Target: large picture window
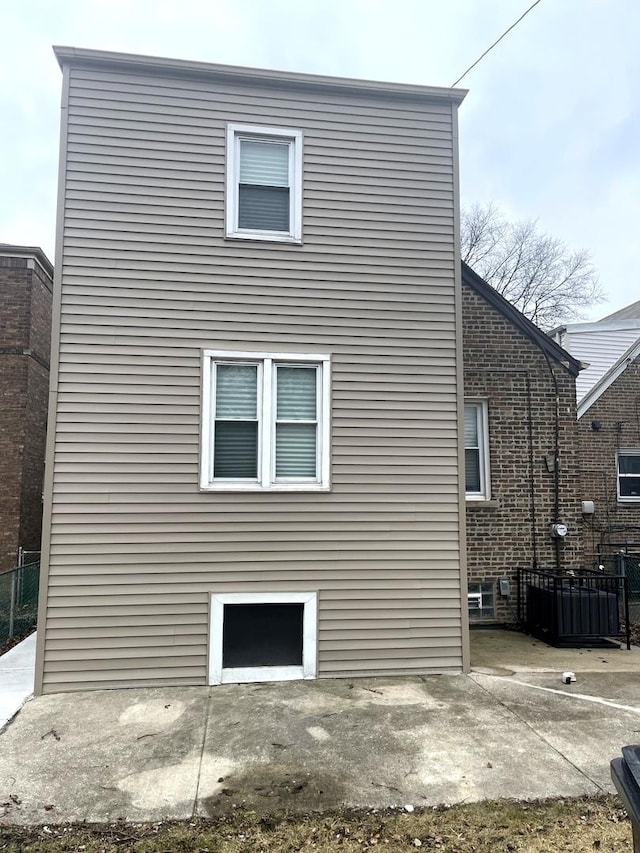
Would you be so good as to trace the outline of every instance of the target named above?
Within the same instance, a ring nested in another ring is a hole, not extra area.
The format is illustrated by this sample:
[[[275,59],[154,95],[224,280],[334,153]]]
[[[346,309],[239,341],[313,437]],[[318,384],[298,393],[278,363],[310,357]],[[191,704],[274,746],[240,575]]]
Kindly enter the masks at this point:
[[[487,401],[465,401],[464,410],[465,483],[465,492],[467,500],[490,500],[490,495],[488,428]]]
[[[329,414],[330,364],[328,355],[281,355],[204,351],[204,377],[201,487],[205,489],[267,489],[300,490],[329,488]]]
[[[226,230],[227,237],[293,242],[300,242],[302,233],[301,221],[302,181],[302,132],[295,130],[230,124],[227,131]]]
[[[618,500],[622,502],[640,502],[640,450],[619,450],[617,453],[617,482]]]

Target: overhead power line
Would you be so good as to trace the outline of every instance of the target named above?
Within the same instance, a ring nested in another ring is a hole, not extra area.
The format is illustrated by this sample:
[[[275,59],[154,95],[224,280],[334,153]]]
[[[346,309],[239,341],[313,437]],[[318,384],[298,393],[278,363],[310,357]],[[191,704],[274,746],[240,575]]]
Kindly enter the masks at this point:
[[[466,69],[462,75],[452,84],[452,88],[456,86],[473,68],[477,66],[482,59],[505,38],[505,36],[517,26],[542,0],[536,0],[510,27],[502,33],[496,41],[488,47],[476,61]]]

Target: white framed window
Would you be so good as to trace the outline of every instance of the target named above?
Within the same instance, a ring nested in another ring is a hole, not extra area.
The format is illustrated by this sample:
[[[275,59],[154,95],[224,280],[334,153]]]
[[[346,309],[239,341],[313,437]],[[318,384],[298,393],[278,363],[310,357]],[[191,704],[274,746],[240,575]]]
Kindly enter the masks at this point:
[[[465,460],[465,494],[467,500],[489,500],[491,496],[490,483],[489,456],[488,423],[488,412],[486,400],[465,400],[464,409],[464,438]]]
[[[616,454],[617,486],[617,491],[618,501],[623,502],[640,502],[640,449],[619,449]]]
[[[257,593],[215,593],[211,595],[210,613],[209,664],[209,684],[311,679],[317,676],[317,592],[261,592]]]
[[[267,240],[283,242],[302,242],[302,153],[303,139],[301,130],[233,124],[228,124],[227,129],[226,168],[226,236],[232,238]]]
[[[330,355],[257,353],[204,350],[203,357],[202,433],[200,487],[205,490],[268,490],[295,491],[328,490],[330,485]]]

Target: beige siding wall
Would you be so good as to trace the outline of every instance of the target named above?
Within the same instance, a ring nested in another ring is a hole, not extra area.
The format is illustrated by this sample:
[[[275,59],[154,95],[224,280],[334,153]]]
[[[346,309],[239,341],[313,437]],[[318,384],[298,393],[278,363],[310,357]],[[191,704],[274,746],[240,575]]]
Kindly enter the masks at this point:
[[[58,392],[43,689],[49,691],[109,686],[207,683],[208,598],[211,591],[319,591],[319,676],[456,670],[461,666],[460,566],[456,418],[452,107],[446,103],[286,88],[261,90],[230,84],[73,67],[70,77]],[[198,492],[201,348],[332,353],[332,490],[329,494]],[[304,133],[304,246],[223,240],[224,143],[226,121],[300,128]]]

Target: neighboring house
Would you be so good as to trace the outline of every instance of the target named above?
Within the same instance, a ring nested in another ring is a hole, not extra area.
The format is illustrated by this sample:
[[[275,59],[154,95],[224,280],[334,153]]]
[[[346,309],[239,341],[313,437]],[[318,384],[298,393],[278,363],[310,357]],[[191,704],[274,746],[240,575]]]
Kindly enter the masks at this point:
[[[47,420],[52,286],[53,268],[40,248],[0,244],[0,572],[16,567],[23,552],[38,552],[40,548],[45,444]]]
[[[583,559],[588,566],[597,565],[601,556],[607,556],[621,546],[630,545],[640,549],[640,418],[640,383],[637,360],[640,343],[640,300],[598,321],[569,325],[553,331],[554,338],[588,366],[577,379],[581,498],[593,502],[593,510],[584,515]]]
[[[585,365],[576,382],[576,390],[578,403],[640,336],[640,301],[633,304],[598,321],[572,324],[559,328],[550,333],[557,342]]]
[[[461,90],[365,82],[58,48],[64,87],[51,423],[45,493],[45,526],[36,683],[37,692],[138,685],[197,685],[227,681],[459,671],[468,665],[462,441],[457,432],[463,409],[456,116]]]
[[[636,551],[640,550],[640,336],[582,398],[578,406],[578,424],[580,440],[581,497],[594,503],[594,513],[585,517],[585,560],[590,563],[596,560],[600,545],[600,553],[606,556],[621,546],[630,545]]]
[[[581,365],[475,273],[463,263],[463,332],[464,352],[467,555],[470,617],[474,620],[516,621],[516,568],[577,568],[581,557],[582,523],[579,493],[575,384]],[[565,538],[552,537],[551,526],[557,523],[566,524],[568,531]]]

